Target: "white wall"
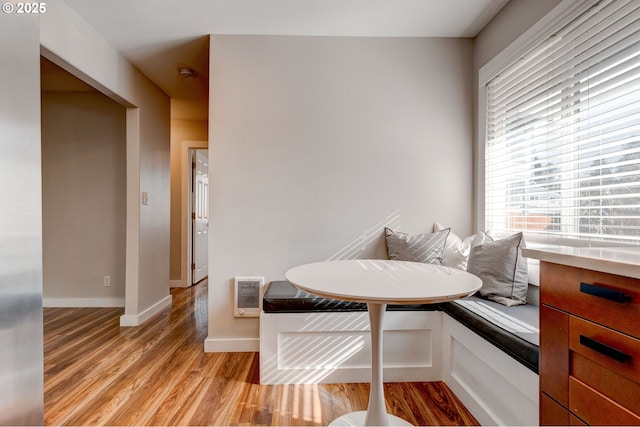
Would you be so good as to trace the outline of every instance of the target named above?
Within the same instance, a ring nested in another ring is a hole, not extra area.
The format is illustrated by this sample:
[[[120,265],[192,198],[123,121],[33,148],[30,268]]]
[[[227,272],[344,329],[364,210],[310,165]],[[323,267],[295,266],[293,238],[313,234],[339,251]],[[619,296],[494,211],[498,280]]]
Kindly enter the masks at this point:
[[[434,221],[452,225],[464,236],[472,230],[472,41],[467,39],[214,36],[211,41],[209,154],[212,174],[209,275],[209,336],[204,346],[207,351],[257,350],[258,326],[257,319],[235,319],[232,313],[232,280],[235,275],[265,276],[266,282],[283,279],[287,269],[303,263],[329,259],[347,247],[352,249],[338,257],[385,257],[383,226],[389,223],[409,233],[430,232]]]
[[[128,108],[127,113],[127,216],[126,293],[125,314],[121,320],[122,325],[134,325],[171,303],[169,288],[170,154],[170,98],[122,56],[68,6],[62,0],[52,0],[47,3],[47,12],[41,16],[40,35],[43,56],[70,72]],[[141,205],[141,192],[149,193],[149,205]]]
[[[0,277],[0,425],[43,425],[43,328],[42,305],[42,249],[40,117],[40,103],[39,20],[36,15],[20,15],[0,13],[1,34],[0,43]]]
[[[42,97],[42,145],[44,299],[45,306],[124,306],[125,294],[126,145],[125,108],[99,93],[43,92]],[[111,287],[103,286],[103,275],[111,276]]]

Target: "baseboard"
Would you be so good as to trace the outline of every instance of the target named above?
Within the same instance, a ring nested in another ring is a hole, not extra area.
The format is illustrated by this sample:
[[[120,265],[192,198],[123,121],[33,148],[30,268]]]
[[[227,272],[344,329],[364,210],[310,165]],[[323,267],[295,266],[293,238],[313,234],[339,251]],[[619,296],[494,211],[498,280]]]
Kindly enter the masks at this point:
[[[239,338],[225,339],[207,338],[204,343],[204,351],[209,353],[228,352],[259,352],[260,346],[260,342],[259,338]]]
[[[185,281],[184,281],[180,279],[178,280],[170,280],[170,287],[173,288],[186,288],[188,287]]]
[[[139,326],[144,322],[167,308],[170,308],[172,304],[172,296],[168,294],[168,296],[159,301],[155,304],[136,315],[125,314],[120,317],[120,326],[125,327]]]
[[[124,298],[43,298],[43,307],[48,308],[90,308],[123,307],[125,306],[125,302]]]

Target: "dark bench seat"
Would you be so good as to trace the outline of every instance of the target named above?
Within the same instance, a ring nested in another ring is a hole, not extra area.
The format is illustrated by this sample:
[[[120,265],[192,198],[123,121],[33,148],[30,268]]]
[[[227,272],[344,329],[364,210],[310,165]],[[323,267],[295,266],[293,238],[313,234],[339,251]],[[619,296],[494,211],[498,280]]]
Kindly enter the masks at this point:
[[[477,297],[473,296],[463,300],[434,305],[425,304],[413,305],[388,305],[387,311],[426,311],[441,310],[497,347],[534,372],[538,373],[539,338],[538,327],[538,307],[533,305],[525,305],[509,307]],[[286,281],[274,281],[269,284],[263,298],[263,311],[267,313],[343,312],[358,311],[366,311],[366,304],[318,297],[298,289]]]
[[[510,307],[475,296],[448,303],[440,304],[440,308],[447,314],[473,331],[518,361],[537,374],[539,363],[539,329],[538,306],[528,304]]]
[[[340,312],[367,311],[367,304],[363,303],[343,301],[327,298],[319,297],[296,288],[287,281],[271,281],[265,293],[263,299],[263,311],[267,313],[293,313],[316,312]],[[393,311],[431,311],[439,309],[438,307],[430,304],[416,304],[412,305],[388,305],[386,310]]]

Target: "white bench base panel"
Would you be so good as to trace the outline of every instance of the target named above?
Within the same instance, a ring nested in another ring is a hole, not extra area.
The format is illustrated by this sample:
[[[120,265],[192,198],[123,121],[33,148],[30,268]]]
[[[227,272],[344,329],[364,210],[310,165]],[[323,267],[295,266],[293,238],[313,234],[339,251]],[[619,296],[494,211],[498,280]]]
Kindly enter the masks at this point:
[[[369,382],[371,361],[369,323],[368,312],[341,312],[315,313],[262,313],[260,320],[260,384],[338,383]],[[438,381],[442,376],[442,354],[441,350],[442,330],[442,313],[421,311],[387,311],[384,316],[383,355],[383,376],[385,382],[422,381]]]
[[[447,314],[443,312],[443,335],[444,375],[443,380],[482,425],[539,425],[539,376]]]

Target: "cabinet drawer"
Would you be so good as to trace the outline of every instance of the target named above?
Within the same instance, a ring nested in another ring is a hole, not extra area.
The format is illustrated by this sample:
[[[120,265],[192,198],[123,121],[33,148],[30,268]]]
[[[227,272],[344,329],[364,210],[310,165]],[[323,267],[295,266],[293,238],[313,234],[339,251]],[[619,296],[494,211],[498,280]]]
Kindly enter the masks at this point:
[[[640,340],[574,316],[570,316],[569,323],[569,346],[570,350],[582,355],[615,372],[636,382],[640,382]]]
[[[544,393],[540,393],[540,426],[565,426],[569,425],[570,417],[570,412],[562,406]]]
[[[541,304],[546,304],[591,320],[627,334],[640,338],[640,284],[640,280],[621,276],[587,270],[545,262],[541,262]]]
[[[640,417],[626,409],[587,385],[576,379],[571,377],[569,381],[570,397],[570,411],[590,425],[640,425]]]
[[[596,390],[603,395],[619,404],[635,414],[640,414],[640,384],[614,372],[578,353],[572,351],[571,356],[571,375],[585,384]]]
[[[587,424],[575,416],[571,414],[570,419],[570,426],[586,426]]]

